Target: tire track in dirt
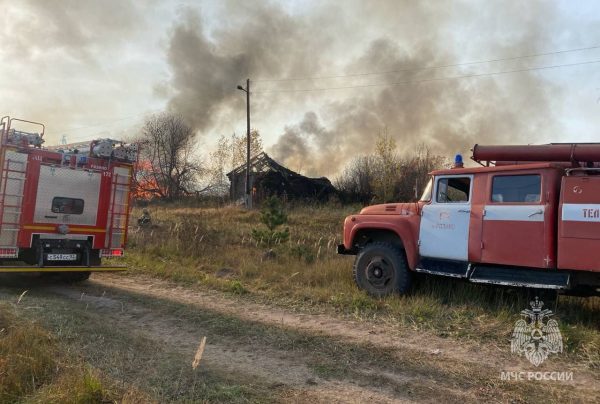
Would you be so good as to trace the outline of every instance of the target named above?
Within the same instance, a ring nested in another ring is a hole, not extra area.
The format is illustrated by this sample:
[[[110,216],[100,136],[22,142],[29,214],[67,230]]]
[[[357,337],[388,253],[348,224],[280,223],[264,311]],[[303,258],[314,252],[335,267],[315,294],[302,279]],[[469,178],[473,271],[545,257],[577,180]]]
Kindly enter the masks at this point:
[[[387,373],[366,366],[359,372],[368,378],[387,381],[383,386],[366,383],[362,380],[329,380],[321,378],[305,364],[306,353],[292,352],[269,347],[261,344],[227,337],[217,339],[209,337],[202,362],[207,366],[249,375],[266,380],[276,386],[289,386],[291,389],[286,400],[303,402],[307,401],[324,402],[379,402],[383,403],[402,402],[414,402],[414,393],[404,394],[401,388],[409,386],[408,390],[416,391],[426,388],[433,392],[432,396],[444,396],[450,402],[461,402],[468,398],[475,399],[468,394],[459,390],[429,382],[416,375],[402,374],[391,372]],[[105,318],[109,318],[122,329],[135,329],[150,338],[161,341],[165,346],[185,354],[192,360],[201,338],[206,332],[187,326],[178,318],[167,316],[137,302],[133,302],[122,296],[106,295],[98,290],[96,294],[84,286],[50,286],[45,291],[64,297],[79,305],[84,305],[86,310],[93,310]],[[429,401],[419,396],[419,401]]]
[[[208,343],[201,365],[263,380],[283,392],[282,399],[294,402],[413,402],[433,402],[514,401],[515,388],[507,393],[499,380],[499,369],[510,370],[509,366],[515,366],[515,360],[494,347],[482,347],[473,342],[459,343],[412,330],[399,330],[391,326],[345,319],[326,314],[310,315],[252,302],[245,298],[230,297],[215,291],[202,291],[163,280],[142,276],[122,276],[111,274],[95,274],[90,282],[71,286],[42,284],[38,289],[59,299],[75,309],[93,313],[99,320],[133,333],[139,333],[183,357],[189,358],[190,364],[202,336],[208,336]],[[201,321],[195,324],[189,320],[195,316],[181,311],[202,312],[209,321],[227,321],[226,315],[240,320],[236,327],[251,327],[258,323],[268,330],[291,330],[299,341],[303,335],[316,337],[320,344],[329,344],[344,350],[352,343],[357,346],[374,345],[391,353],[391,360],[369,359],[363,363],[352,359],[349,364],[350,372],[331,376],[317,372],[314,363],[330,366],[331,354],[323,356],[323,346],[292,348],[270,343],[269,338],[257,338],[244,330],[231,335],[207,326]],[[588,380],[579,377],[575,387],[578,391],[574,401],[585,401],[580,397],[600,397],[598,383],[587,373]],[[540,398],[540,384],[517,390],[516,397],[526,397],[529,392]],[[556,385],[548,385],[548,391],[555,397],[563,397]],[[484,376],[475,381],[466,379],[481,372]]]
[[[450,344],[448,340],[428,335],[425,342],[423,334],[414,335],[383,325],[374,326],[364,322],[337,318],[326,314],[304,314],[276,307],[225,297],[221,293],[196,290],[163,280],[144,276],[126,277],[110,274],[95,274],[92,282],[100,285],[168,299],[181,303],[194,305],[222,313],[236,316],[246,320],[287,327],[302,331],[334,337],[341,337],[353,342],[362,342],[369,341],[377,345],[397,349],[403,348],[418,351],[424,354],[440,357],[447,357],[477,364],[479,360],[473,356],[473,349],[481,347],[468,343]],[[498,357],[498,348],[486,347],[480,352],[488,357],[493,354]]]
[[[470,401],[477,397],[498,395],[497,399],[504,401],[511,400],[511,393],[506,393],[507,385],[500,382],[500,372],[530,370],[523,360],[511,355],[508,348],[482,344],[474,341],[461,341],[441,338],[422,331],[410,330],[401,330],[386,324],[374,324],[367,321],[351,320],[327,314],[303,314],[279,307],[251,302],[247,298],[227,296],[220,292],[200,290],[167,281],[146,276],[121,276],[113,274],[103,274],[95,277],[91,285],[108,287],[206,309],[274,327],[281,327],[313,335],[317,335],[359,345],[369,344],[387,350],[400,360],[407,355],[419,363],[431,364],[437,374],[421,382],[421,388],[430,391],[433,396],[458,399],[462,394],[463,399]],[[561,384],[546,383],[515,388],[526,395],[541,390],[558,397],[568,392],[569,396],[577,391],[576,397],[592,397],[600,399],[600,375],[581,365],[559,359],[554,361],[552,370],[573,371],[576,376],[572,382]],[[472,385],[461,385],[460,380],[474,375],[484,375],[480,380],[485,386],[479,391]],[[385,367],[375,369],[364,369],[365,375],[371,371],[375,374],[385,373]],[[454,383],[445,379],[444,371],[455,378]],[[430,387],[438,383],[437,388]]]
[[[478,368],[486,372],[496,372],[500,377],[500,371],[521,371],[527,367],[524,360],[511,355],[508,346],[502,348],[494,345],[484,345],[471,341],[459,341],[441,338],[421,331],[401,330],[385,324],[372,325],[368,322],[344,319],[327,314],[308,314],[293,312],[289,310],[225,296],[221,293],[214,291],[204,291],[176,284],[165,280],[143,276],[123,276],[108,273],[95,275],[93,280],[95,284],[162,298],[185,304],[193,305],[244,319],[269,325],[288,327],[295,330],[343,340],[352,343],[361,344],[366,342],[397,352],[412,351],[431,361],[439,362],[449,360],[470,367]],[[573,371],[577,376],[570,385],[587,391],[594,396],[600,396],[600,373],[591,372],[588,368],[560,360],[556,361],[560,371]]]

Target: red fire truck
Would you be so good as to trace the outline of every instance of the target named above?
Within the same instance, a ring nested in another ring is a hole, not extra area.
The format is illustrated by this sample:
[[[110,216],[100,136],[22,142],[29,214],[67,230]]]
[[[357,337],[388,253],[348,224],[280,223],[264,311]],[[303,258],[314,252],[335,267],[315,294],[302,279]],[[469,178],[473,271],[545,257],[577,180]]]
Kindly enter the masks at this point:
[[[117,271],[125,268],[113,265],[101,265],[101,257],[122,257],[127,239],[131,186],[138,154],[137,146],[107,139],[96,140],[78,147],[61,146],[49,148],[44,148],[44,124],[7,117],[2,117],[0,125],[0,272],[30,272],[51,273],[64,279],[74,281],[87,279],[92,271]],[[40,132],[29,132],[16,129],[15,125],[30,128],[37,126]]]
[[[600,144],[550,144],[522,146],[474,146],[472,159],[481,166],[464,168],[459,155],[454,168],[435,171],[421,199],[414,203],[390,203],[366,207],[360,213],[347,217],[344,223],[343,244],[338,246],[338,253],[355,255],[354,278],[359,287],[376,296],[408,292],[414,272],[464,279],[469,282],[556,290],[568,294],[592,295],[600,294]]]

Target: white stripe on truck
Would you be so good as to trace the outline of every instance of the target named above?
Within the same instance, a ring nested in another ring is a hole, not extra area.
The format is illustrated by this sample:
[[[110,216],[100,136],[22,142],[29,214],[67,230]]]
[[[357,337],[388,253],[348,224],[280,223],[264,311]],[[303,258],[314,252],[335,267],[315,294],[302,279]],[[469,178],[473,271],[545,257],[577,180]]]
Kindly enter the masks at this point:
[[[563,204],[562,209],[562,220],[565,221],[594,222],[600,222],[600,204]]]
[[[487,205],[485,208],[484,220],[497,221],[516,221],[539,222],[544,221],[544,216],[545,206],[541,205]]]

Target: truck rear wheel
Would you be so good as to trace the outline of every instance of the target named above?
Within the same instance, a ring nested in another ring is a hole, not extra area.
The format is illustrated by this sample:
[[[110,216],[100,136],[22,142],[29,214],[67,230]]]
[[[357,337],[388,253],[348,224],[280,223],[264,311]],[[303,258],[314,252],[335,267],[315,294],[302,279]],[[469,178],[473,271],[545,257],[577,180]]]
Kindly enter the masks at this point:
[[[87,280],[90,276],[92,272],[86,271],[82,271],[80,272],[64,272],[59,275],[61,281],[69,283],[73,283],[80,282]]]
[[[101,264],[100,251],[97,249],[93,249],[95,250],[91,250],[89,258],[89,265],[92,266],[100,266]]]
[[[375,242],[364,247],[357,256],[353,268],[353,273],[355,281],[359,288],[364,290],[369,294],[375,297],[384,297],[393,293],[406,294],[411,287],[412,275],[407,264],[404,252],[390,243],[382,242]]]
[[[86,280],[90,277],[91,273],[90,271],[78,271],[74,272],[42,272],[41,276],[47,279],[52,282],[61,282],[72,283],[81,282]]]

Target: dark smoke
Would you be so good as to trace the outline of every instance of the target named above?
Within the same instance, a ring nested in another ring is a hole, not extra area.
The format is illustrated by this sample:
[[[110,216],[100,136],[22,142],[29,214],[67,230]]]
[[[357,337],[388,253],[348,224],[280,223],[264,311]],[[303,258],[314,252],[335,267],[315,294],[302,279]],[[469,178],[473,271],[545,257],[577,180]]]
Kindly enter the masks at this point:
[[[243,111],[244,101],[234,87],[248,77],[300,77],[326,75],[343,70],[348,73],[399,70],[454,63],[464,60],[461,50],[474,46],[483,58],[506,57],[551,49],[552,24],[556,11],[547,2],[507,3],[503,2],[436,4],[373,1],[369,2],[344,2],[342,7],[324,7],[300,15],[289,13],[280,6],[266,3],[245,8],[238,3],[228,3],[224,15],[231,16],[227,25],[215,32],[206,32],[200,17],[191,12],[173,30],[168,52],[172,72],[170,108],[181,113],[201,131],[207,134],[219,120],[232,119],[233,111]],[[286,125],[277,141],[269,150],[277,160],[310,175],[335,175],[353,156],[373,152],[374,137],[384,129],[397,140],[399,151],[409,153],[419,144],[427,144],[434,153],[449,154],[467,151],[475,143],[530,143],[542,136],[559,135],[555,109],[562,92],[534,72],[508,75],[309,93],[258,93],[253,102],[265,122],[271,110],[291,108],[290,115],[299,116],[298,105],[307,111],[299,122]],[[505,63],[421,71],[405,71],[388,75],[278,83],[258,83],[259,88],[287,89],[417,81],[431,78],[533,66],[532,61],[523,60]],[[452,32],[475,26],[486,28],[486,21],[494,22],[485,31],[473,32],[473,43],[455,43]],[[361,44],[369,33],[369,27],[389,28],[391,33]]]
[[[285,127],[284,132],[279,138],[276,144],[272,146],[271,151],[274,157],[283,162],[295,171],[307,171],[310,175],[323,176],[330,165],[337,166],[343,162],[343,156],[335,154],[336,144],[330,140],[336,136],[320,124],[317,114],[311,111],[306,113],[303,119],[298,125]],[[330,156],[330,161],[322,158],[326,156]]]
[[[188,10],[183,22],[174,28],[168,50],[168,59],[173,72],[173,78],[170,84],[174,93],[169,104],[170,108],[182,114],[197,128],[202,131],[210,129],[218,114],[229,108],[243,109],[245,104],[243,98],[235,88],[237,84],[244,84],[246,78],[260,73],[266,76],[282,76],[299,74],[318,70],[317,59],[306,57],[305,46],[310,43],[311,29],[304,23],[296,20],[277,7],[270,7],[256,3],[246,9],[242,3],[237,2],[228,6],[223,13],[229,16],[229,23],[235,25],[230,28],[211,33],[213,39],[209,39],[205,33],[201,18],[195,11]],[[252,16],[247,18],[240,18],[238,13],[247,11]]]
[[[40,54],[63,51],[69,56],[87,63],[96,63],[95,54],[98,48],[111,45],[115,46],[125,42],[127,37],[136,28],[143,26],[143,20],[140,16],[143,10],[133,2],[118,0],[97,1],[93,0],[66,0],[58,1],[36,0],[23,0],[18,3],[20,14],[10,13],[11,24],[15,26],[9,41],[3,42],[2,47],[18,60]],[[0,0],[0,7],[4,10],[12,3],[8,0]]]

